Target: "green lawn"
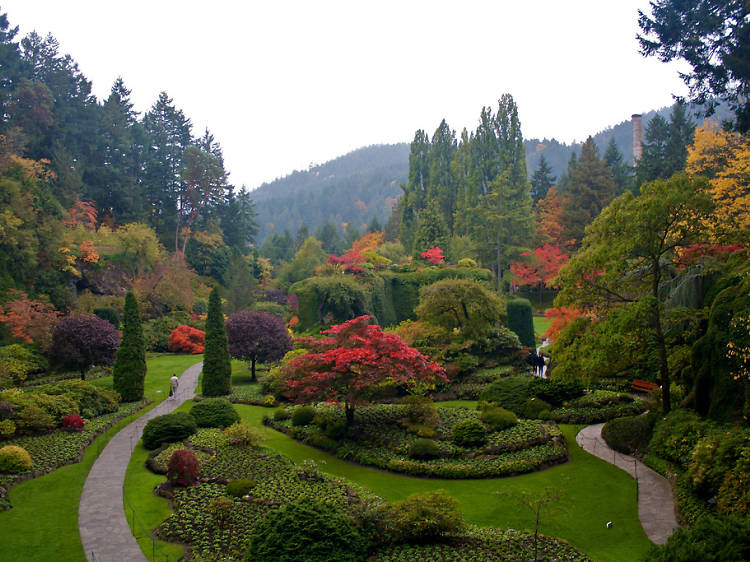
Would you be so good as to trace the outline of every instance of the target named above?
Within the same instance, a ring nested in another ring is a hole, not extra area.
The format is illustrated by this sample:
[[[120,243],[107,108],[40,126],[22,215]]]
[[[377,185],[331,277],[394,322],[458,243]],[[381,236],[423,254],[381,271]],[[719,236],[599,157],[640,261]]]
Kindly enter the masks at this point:
[[[47,562],[51,560],[77,561],[85,559],[78,530],[78,506],[85,479],[97,456],[112,436],[123,427],[147,410],[143,410],[121,422],[99,437],[87,449],[81,463],[66,466],[47,475],[24,482],[10,489],[9,496],[14,509],[0,512],[0,559],[4,561],[34,561]],[[149,358],[145,392],[156,404],[165,398],[169,379],[173,372],[181,373],[188,367],[201,360],[203,356],[187,355],[163,355]],[[97,380],[96,384],[111,386],[111,377]]]
[[[535,316],[533,318],[533,325],[536,338],[538,345],[544,340],[543,336],[552,324],[552,320],[545,317]]]
[[[637,519],[637,493],[634,481],[624,472],[582,451],[575,443],[575,435],[581,426],[563,426],[571,454],[571,462],[539,472],[508,478],[477,480],[443,480],[418,478],[395,474],[343,461],[322,451],[298,443],[281,433],[260,425],[263,415],[273,410],[256,406],[236,405],[238,411],[250,425],[261,427],[268,438],[265,445],[287,456],[297,463],[309,458],[319,462],[322,471],[347,478],[392,501],[402,499],[412,493],[442,488],[459,500],[466,520],[479,525],[507,528],[531,528],[530,514],[522,512],[512,499],[518,492],[540,490],[550,485],[565,490],[565,501],[543,516],[541,530],[544,534],[563,538],[597,561],[630,561],[640,559],[650,544]],[[162,477],[144,476],[145,451],[139,446],[128,469],[125,489],[132,502],[139,502],[139,511],[149,514],[148,525],[153,528],[170,513],[166,501],[151,494],[151,489]],[[151,541],[144,541],[144,552],[150,557]],[[605,528],[608,521],[613,521],[612,529]],[[454,405],[473,405],[471,401]],[[156,560],[165,559],[157,555]]]

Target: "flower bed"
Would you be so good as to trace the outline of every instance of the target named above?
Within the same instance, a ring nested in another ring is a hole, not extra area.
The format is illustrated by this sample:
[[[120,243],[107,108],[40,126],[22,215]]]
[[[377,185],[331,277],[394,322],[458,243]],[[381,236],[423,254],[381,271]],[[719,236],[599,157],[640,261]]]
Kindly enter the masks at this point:
[[[356,412],[355,434],[337,440],[314,424],[294,427],[290,420],[277,420],[268,416],[264,418],[264,423],[298,440],[329,451],[344,459],[393,471],[422,476],[445,478],[486,478],[504,476],[533,471],[567,460],[567,447],[559,428],[554,424],[533,420],[522,420],[512,427],[499,431],[487,430],[487,440],[482,444],[470,447],[456,445],[451,439],[453,429],[459,422],[469,419],[480,420],[479,412],[463,408],[438,408],[440,420],[431,437],[438,446],[439,458],[427,460],[411,458],[409,453],[414,443],[422,437],[405,429],[402,422],[406,415],[406,405],[378,405],[359,408]],[[343,413],[339,410],[319,405],[315,410],[321,415],[331,417],[341,425],[344,421]]]

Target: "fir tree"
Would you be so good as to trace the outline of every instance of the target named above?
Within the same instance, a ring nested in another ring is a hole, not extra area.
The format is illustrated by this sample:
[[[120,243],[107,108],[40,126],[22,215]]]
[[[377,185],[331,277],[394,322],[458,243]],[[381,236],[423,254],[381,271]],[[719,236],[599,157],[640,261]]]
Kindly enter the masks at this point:
[[[540,199],[544,199],[549,189],[555,183],[555,176],[552,175],[552,170],[545,159],[544,155],[541,155],[538,168],[534,173],[531,180],[532,189],[531,193],[533,200],[535,206]]]
[[[419,257],[421,253],[433,247],[439,247],[444,250],[447,249],[450,236],[447,226],[442,216],[437,202],[433,201],[420,213],[417,225],[414,247],[414,256]]]
[[[205,346],[203,368],[202,392],[204,396],[215,396],[226,395],[231,392],[231,365],[224,319],[221,307],[221,301],[218,289],[213,288],[209,297],[205,336]]]
[[[632,168],[625,163],[622,154],[618,148],[614,137],[611,137],[604,155],[604,160],[609,169],[617,187],[617,194],[620,194],[627,190],[633,190]]]
[[[113,369],[113,382],[114,390],[120,394],[122,401],[129,402],[142,400],[144,395],[144,385],[147,368],[145,354],[145,346],[140,314],[137,301],[133,292],[129,291],[126,295],[124,309],[124,319],[121,344],[117,352]]]

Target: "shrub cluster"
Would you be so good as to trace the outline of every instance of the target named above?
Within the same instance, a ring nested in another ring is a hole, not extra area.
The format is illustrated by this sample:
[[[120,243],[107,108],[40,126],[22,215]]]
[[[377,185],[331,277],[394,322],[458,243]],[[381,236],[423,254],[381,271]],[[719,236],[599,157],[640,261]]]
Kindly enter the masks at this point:
[[[499,406],[512,411],[518,414],[522,412],[524,406],[527,400],[533,396],[532,385],[534,378],[529,376],[512,376],[498,379],[485,388],[480,397],[481,400],[494,403]]]
[[[166,443],[180,441],[197,432],[197,425],[193,416],[188,413],[182,412],[176,412],[156,417],[148,421],[143,432],[143,444],[145,448],[150,450],[158,448],[162,443]]]
[[[633,416],[620,418],[616,418],[607,422],[602,429],[602,436],[610,447],[615,450],[628,455],[637,454],[641,455],[645,453],[649,444],[657,417],[654,413],[645,415]]]
[[[524,417],[528,419],[550,419],[552,406],[541,398],[535,396],[528,399],[524,405],[521,412]]]
[[[314,407],[310,406],[299,406],[295,408],[292,414],[291,421],[293,426],[304,426],[308,425],[312,422],[316,415]]]
[[[223,434],[226,438],[228,444],[236,446],[258,448],[265,437],[258,429],[249,427],[244,423],[240,422],[236,422],[223,430]]]
[[[28,471],[32,468],[32,460],[30,455],[24,448],[13,445],[6,445],[0,449],[0,473],[10,473],[15,474]]]
[[[240,417],[232,404],[225,398],[208,398],[195,403],[191,408],[190,413],[195,420],[198,427],[227,427],[240,421]]]
[[[480,445],[486,442],[487,438],[487,432],[482,422],[474,418],[470,418],[460,422],[454,426],[452,433],[452,442],[459,446],[473,446]]]
[[[241,497],[247,494],[256,485],[253,480],[245,478],[230,480],[226,485],[226,491],[228,495],[235,497]]]
[[[426,460],[441,457],[441,449],[439,444],[431,439],[421,438],[414,441],[409,447],[408,453],[410,458]]]
[[[484,423],[491,427],[493,431],[498,431],[509,428],[518,423],[518,418],[514,413],[506,409],[499,407],[487,407],[482,410],[480,418]]]
[[[167,477],[172,484],[176,484],[182,486],[191,486],[197,483],[200,466],[198,459],[193,452],[185,449],[180,449],[173,452],[167,464]]]

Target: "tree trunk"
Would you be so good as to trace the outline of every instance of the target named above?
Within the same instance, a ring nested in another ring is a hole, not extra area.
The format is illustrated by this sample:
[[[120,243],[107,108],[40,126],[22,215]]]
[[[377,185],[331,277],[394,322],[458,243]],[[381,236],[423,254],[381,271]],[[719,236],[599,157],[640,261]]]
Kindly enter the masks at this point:
[[[257,382],[256,373],[256,359],[254,355],[251,359],[251,382]]]
[[[81,380],[84,381],[85,381],[85,374],[86,370],[87,369],[83,368],[80,370],[81,376]]]
[[[345,403],[345,410],[346,420],[347,426],[351,426],[354,422],[354,406],[351,405],[347,403]]]
[[[661,324],[661,314],[658,296],[658,290],[660,279],[660,270],[657,262],[653,278],[652,291],[652,295],[654,299],[654,309],[653,314],[654,320],[654,324],[659,356],[659,363],[660,381],[662,388],[662,405],[664,414],[669,413],[671,409],[670,390],[670,379],[665,338]]]

